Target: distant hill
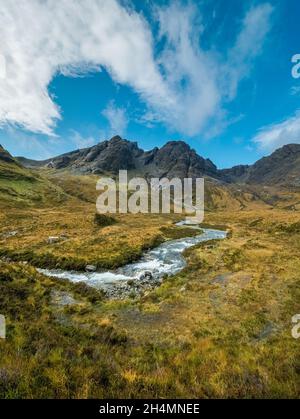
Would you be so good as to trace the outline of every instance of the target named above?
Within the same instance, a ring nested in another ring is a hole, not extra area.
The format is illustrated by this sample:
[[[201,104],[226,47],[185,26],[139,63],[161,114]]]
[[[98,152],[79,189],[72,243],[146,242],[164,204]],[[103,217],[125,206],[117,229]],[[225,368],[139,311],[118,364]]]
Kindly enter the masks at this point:
[[[23,157],[15,157],[15,158],[23,167],[35,169],[36,168],[44,167],[50,160],[39,161],[30,159]]]
[[[260,160],[252,166],[249,172],[248,181],[250,183],[275,184],[288,184],[296,186],[300,186],[300,144],[289,144],[277,150],[271,155]]]
[[[228,182],[233,182],[263,185],[288,185],[298,187],[300,186],[300,144],[288,144],[277,150],[269,156],[261,159],[251,166],[237,166],[231,169],[220,170],[219,173],[222,179]]]
[[[225,169],[221,170],[218,171],[220,178],[224,181],[228,183],[238,183],[238,182],[242,183],[247,181],[249,169],[250,169],[250,166],[246,165],[239,165],[233,167],[229,169]]]

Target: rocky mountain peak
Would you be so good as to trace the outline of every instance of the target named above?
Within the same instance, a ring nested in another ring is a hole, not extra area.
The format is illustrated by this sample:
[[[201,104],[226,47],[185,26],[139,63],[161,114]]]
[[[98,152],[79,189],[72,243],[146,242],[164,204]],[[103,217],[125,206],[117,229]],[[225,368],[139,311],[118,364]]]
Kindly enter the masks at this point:
[[[127,170],[149,177],[178,177],[182,178],[187,177],[212,176],[217,176],[217,167],[209,160],[201,157],[187,144],[183,141],[171,141],[160,148],[155,148],[149,151],[145,151],[139,148],[137,143],[129,141],[118,136],[115,136],[109,140],[104,141],[92,147],[67,153],[44,162],[40,162],[39,166],[45,166],[57,169],[68,169],[82,173],[92,173],[96,174],[107,173],[117,174],[119,170]],[[27,162],[22,158],[22,164]],[[33,166],[32,160],[29,165]]]
[[[145,151],[139,148],[137,143],[124,139],[120,136],[115,136],[109,140],[104,141],[92,147],[74,151],[42,162],[19,158],[19,162],[27,167],[51,167],[57,169],[65,169],[80,173],[109,174],[118,174],[118,170],[128,170],[133,176],[156,177],[166,177],[171,178],[178,177],[182,179],[188,177],[194,178],[203,177],[209,177],[229,183],[240,183],[273,185],[280,184],[285,185],[300,186],[300,144],[288,144],[277,150],[269,156],[261,159],[251,166],[243,165],[236,166],[230,169],[218,170],[212,161],[199,156],[185,141],[170,141],[160,148],[156,147],[151,150]],[[16,161],[0,146],[0,159],[8,161]]]

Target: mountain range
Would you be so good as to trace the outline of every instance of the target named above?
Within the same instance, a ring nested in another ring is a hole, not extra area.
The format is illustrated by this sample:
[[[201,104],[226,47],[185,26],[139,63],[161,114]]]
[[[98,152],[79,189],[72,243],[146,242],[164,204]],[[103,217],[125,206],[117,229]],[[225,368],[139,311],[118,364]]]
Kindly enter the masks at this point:
[[[43,161],[31,160],[21,157],[15,159],[26,168],[43,168],[64,169],[83,174],[101,174],[108,173],[117,174],[119,170],[127,170],[133,175],[139,175],[147,178],[156,177],[180,178],[193,177],[208,177],[221,182],[267,185],[284,185],[300,187],[300,144],[285,145],[269,156],[261,159],[251,166],[242,165],[227,169],[219,170],[213,162],[198,155],[189,145],[182,141],[172,141],[167,143],[161,148],[155,148],[149,151],[145,151],[139,148],[137,143],[123,139],[119,136],[115,136],[111,140],[102,142],[94,146],[88,148],[77,150]],[[2,151],[2,158],[8,159],[12,158],[7,152]]]

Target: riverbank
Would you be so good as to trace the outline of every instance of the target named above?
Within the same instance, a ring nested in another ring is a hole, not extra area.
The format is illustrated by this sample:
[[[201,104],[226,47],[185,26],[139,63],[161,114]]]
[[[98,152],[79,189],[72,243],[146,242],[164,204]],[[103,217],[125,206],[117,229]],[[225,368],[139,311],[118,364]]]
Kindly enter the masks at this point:
[[[60,279],[66,279],[75,283],[82,282],[90,286],[103,291],[108,298],[121,299],[127,298],[130,296],[142,296],[146,292],[150,291],[162,284],[164,278],[178,273],[187,265],[183,255],[186,250],[198,244],[214,240],[220,240],[226,238],[227,233],[225,231],[209,230],[207,229],[203,230],[196,226],[186,227],[182,228],[182,223],[177,223],[176,227],[178,231],[172,229],[175,237],[181,237],[183,233],[192,235],[192,237],[184,237],[180,239],[173,240],[169,240],[144,254],[140,260],[135,263],[128,264],[113,272],[101,272],[83,273],[71,271],[51,270],[38,270],[44,275]]]
[[[179,218],[171,214],[169,216],[153,215],[144,216],[140,214],[136,215],[129,214],[116,216],[116,224],[107,226],[99,226],[95,221],[95,205],[87,203],[81,203],[77,202],[60,207],[43,210],[26,209],[4,212],[0,214],[0,257],[17,262],[27,262],[38,268],[84,271],[87,265],[93,265],[98,270],[111,270],[139,260],[145,251],[153,248],[166,241],[189,236],[195,236],[195,232],[184,227],[178,229],[174,224]]]

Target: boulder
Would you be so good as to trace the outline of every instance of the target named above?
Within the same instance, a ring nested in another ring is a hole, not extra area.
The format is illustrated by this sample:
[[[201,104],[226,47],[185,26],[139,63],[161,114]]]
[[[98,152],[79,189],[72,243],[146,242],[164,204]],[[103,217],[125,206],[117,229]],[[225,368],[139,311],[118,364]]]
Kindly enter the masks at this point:
[[[146,271],[142,273],[139,278],[141,282],[142,281],[151,281],[153,279],[153,275],[150,271]]]
[[[97,268],[96,266],[92,265],[87,265],[85,269],[87,273],[88,272],[96,272]]]

